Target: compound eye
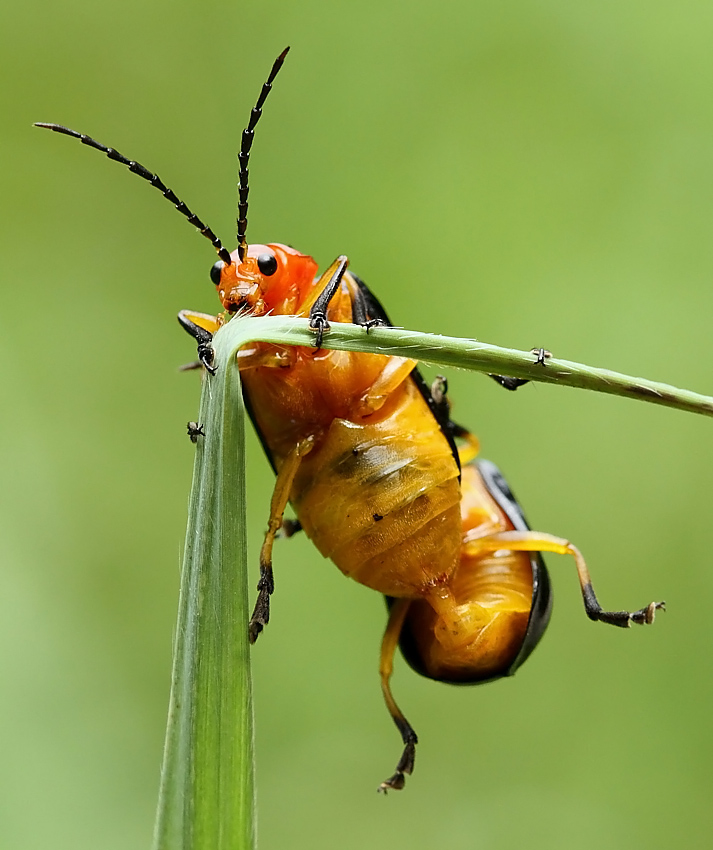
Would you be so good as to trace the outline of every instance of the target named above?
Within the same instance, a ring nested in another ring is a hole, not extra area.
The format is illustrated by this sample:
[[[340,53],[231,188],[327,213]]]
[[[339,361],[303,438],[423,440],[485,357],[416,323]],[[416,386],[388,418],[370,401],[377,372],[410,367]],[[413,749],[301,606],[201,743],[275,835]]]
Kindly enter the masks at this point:
[[[258,256],[257,261],[258,267],[261,273],[265,276],[272,276],[277,270],[278,266],[276,257],[273,254],[265,253]]]
[[[221,272],[224,266],[224,262],[219,259],[212,267],[210,271],[210,277],[213,283],[217,286],[220,284]]]

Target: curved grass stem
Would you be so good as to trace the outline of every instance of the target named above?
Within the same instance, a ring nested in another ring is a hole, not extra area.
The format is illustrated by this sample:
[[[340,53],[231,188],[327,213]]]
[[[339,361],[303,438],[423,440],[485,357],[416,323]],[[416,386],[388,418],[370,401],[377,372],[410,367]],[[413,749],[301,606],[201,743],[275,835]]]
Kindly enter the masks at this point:
[[[533,381],[580,388],[630,398],[713,417],[713,397],[674,387],[670,385],[548,356],[543,366],[533,352],[503,348],[471,339],[456,338],[418,332],[398,328],[376,327],[366,332],[362,326],[335,323],[324,337],[323,347],[328,348],[404,356],[434,364],[522,378]],[[314,332],[309,330],[308,320],[282,316],[265,316],[257,318],[238,317],[227,324],[221,332],[246,340],[314,347]]]

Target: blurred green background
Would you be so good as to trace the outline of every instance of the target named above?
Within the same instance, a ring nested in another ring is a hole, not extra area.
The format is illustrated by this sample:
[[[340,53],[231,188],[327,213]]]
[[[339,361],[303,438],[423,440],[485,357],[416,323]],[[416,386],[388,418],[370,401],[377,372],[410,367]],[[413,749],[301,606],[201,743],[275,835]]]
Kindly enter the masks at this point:
[[[184,425],[197,414],[199,379],[176,371],[195,351],[173,316],[183,307],[215,312],[218,304],[207,274],[216,256],[155,191],[93,150],[29,126],[51,120],[88,132],[155,170],[233,248],[236,156],[241,128],[275,56],[288,43],[293,49],[266,109],[253,150],[249,239],[290,242],[326,264],[343,251],[401,325],[518,347],[546,346],[557,355],[712,393],[713,239],[713,6],[700,0],[574,3],[555,0],[404,2],[394,0],[208,3],[130,0],[117,4],[29,0],[0,11],[3,306],[2,510],[0,514],[0,847],[14,850],[148,847],[151,834],[166,714],[179,565],[193,453]],[[451,374],[454,415],[480,434],[484,455],[501,465],[535,528],[568,537],[584,551],[605,606],[634,607],[665,597],[669,610],[651,629],[622,632],[586,620],[571,560],[549,556],[557,604],[543,644],[514,679],[470,690],[421,680],[399,661],[393,689],[421,739],[416,773],[403,793],[379,798],[375,787],[392,769],[401,746],[380,698],[376,658],[386,614],[379,596],[346,580],[303,539],[280,542],[275,555],[278,585],[273,622],[254,652],[261,848],[532,848],[709,847],[711,828],[711,524],[713,423],[697,416],[541,384],[510,395],[479,375]],[[250,438],[250,509],[254,566],[273,481],[256,441]]]

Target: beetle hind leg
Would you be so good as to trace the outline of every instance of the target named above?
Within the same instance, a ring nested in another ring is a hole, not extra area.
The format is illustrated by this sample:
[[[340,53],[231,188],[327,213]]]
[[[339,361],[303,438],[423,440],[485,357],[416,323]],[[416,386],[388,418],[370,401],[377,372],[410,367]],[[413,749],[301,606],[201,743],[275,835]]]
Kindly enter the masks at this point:
[[[380,672],[382,691],[387,707],[404,743],[404,749],[395,771],[391,777],[380,784],[378,791],[385,794],[390,790],[400,790],[404,787],[406,774],[413,773],[415,758],[415,746],[418,742],[417,735],[397,705],[391,692],[390,681],[393,669],[393,657],[410,603],[408,599],[398,599],[394,604],[390,611],[387,627],[382,641],[380,663]]]
[[[588,617],[593,620],[624,628],[628,627],[633,623],[640,625],[652,624],[655,619],[655,614],[657,610],[665,611],[665,602],[653,602],[643,608],[633,612],[625,611],[604,611],[598,601],[590,582],[582,586],[582,593],[586,612]]]
[[[637,611],[607,611],[603,610],[594,592],[588,568],[580,551],[567,540],[543,532],[525,531],[504,531],[470,541],[464,542],[464,552],[471,556],[484,555],[503,549],[514,551],[533,551],[572,555],[575,561],[586,614],[592,621],[599,621],[618,627],[627,628],[633,623],[644,625],[653,624],[657,610],[665,610],[665,602],[653,602]]]

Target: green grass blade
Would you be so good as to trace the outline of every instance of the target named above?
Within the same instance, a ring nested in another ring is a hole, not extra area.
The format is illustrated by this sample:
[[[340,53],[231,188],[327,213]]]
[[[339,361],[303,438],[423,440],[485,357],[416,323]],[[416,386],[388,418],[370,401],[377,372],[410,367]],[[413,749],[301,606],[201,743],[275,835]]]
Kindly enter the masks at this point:
[[[217,376],[204,378],[199,419],[207,435],[198,440],[190,502],[175,644],[171,696],[154,843],[155,850],[249,850],[255,846],[254,814],[253,717],[247,625],[249,617],[247,587],[244,458],[244,416],[234,352],[221,345],[220,333],[215,341]]]

